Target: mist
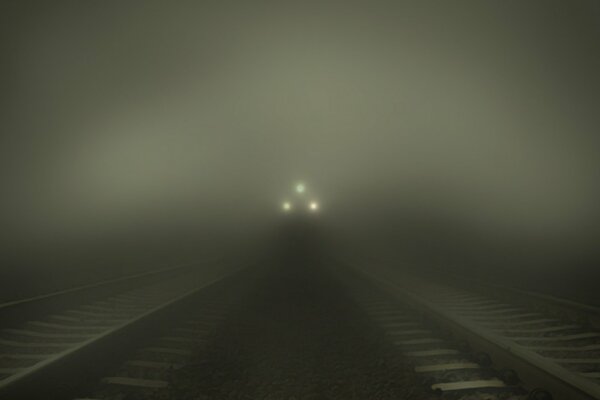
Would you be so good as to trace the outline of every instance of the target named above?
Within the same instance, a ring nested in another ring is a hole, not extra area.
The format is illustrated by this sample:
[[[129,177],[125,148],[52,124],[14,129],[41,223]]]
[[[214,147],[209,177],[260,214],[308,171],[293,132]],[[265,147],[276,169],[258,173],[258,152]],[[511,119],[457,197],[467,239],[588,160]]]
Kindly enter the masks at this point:
[[[519,0],[144,1],[0,0],[0,338],[0,399],[184,399],[393,400],[470,399],[571,400],[600,399],[600,156],[600,2],[593,0]]]
[[[35,268],[59,264],[91,243],[88,258],[97,260],[98,251],[115,253],[119,261],[136,248],[142,253],[182,254],[182,246],[198,252],[197,237],[211,243],[233,241],[251,247],[265,240],[282,221],[281,203],[290,197],[296,182],[304,182],[321,207],[315,221],[337,243],[362,243],[361,253],[413,262],[434,258],[436,264],[478,264],[483,259],[497,266],[533,258],[544,269],[549,259],[563,258],[560,269],[574,259],[592,257],[597,246],[599,193],[598,126],[600,51],[600,9],[594,1],[520,1],[284,2],[144,2],[143,6],[120,2],[28,1],[2,5],[2,175],[5,189],[2,201],[3,239],[7,265],[32,269],[31,254],[43,254]],[[399,255],[408,246],[416,258]]]

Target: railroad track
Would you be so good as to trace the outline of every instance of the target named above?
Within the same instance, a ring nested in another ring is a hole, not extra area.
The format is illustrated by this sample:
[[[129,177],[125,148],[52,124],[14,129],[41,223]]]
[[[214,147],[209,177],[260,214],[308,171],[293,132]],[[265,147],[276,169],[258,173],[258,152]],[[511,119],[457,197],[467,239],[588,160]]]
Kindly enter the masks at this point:
[[[410,362],[423,385],[449,399],[560,400],[600,399],[600,333],[580,321],[552,312],[552,307],[539,307],[540,296],[535,304],[514,299],[500,288],[487,292],[456,284],[437,283],[429,279],[401,275],[376,276],[363,269],[340,266],[335,272],[370,319],[383,330],[395,349]],[[174,374],[205,346],[209,346],[215,327],[228,313],[229,303],[225,298],[206,294],[223,292],[220,288],[234,273],[208,278],[197,269],[189,269],[168,277],[106,294],[89,301],[81,301],[55,312],[42,314],[14,326],[3,325],[0,330],[0,399],[36,398],[43,392],[46,398],[75,398],[84,394],[91,399],[114,400],[132,392],[138,397],[159,392],[169,388]],[[305,291],[320,280],[319,273],[314,272],[316,278],[304,278]],[[298,283],[293,273],[283,281],[293,286]],[[294,318],[289,316],[290,326],[295,326]],[[280,300],[291,301],[280,293]]]
[[[160,333],[154,338],[133,351],[129,357],[100,381],[96,388],[92,389],[85,399],[102,400],[116,400],[133,394],[140,398],[151,396],[158,396],[162,392],[165,396],[171,394],[168,392],[171,379],[174,373],[188,364],[193,357],[210,345],[217,328],[227,315],[230,309],[231,301],[221,295],[203,301],[195,302],[193,308],[180,322]]]
[[[109,281],[99,285],[89,285],[51,295],[39,296],[28,301],[18,301],[0,305],[0,310],[7,312],[12,318],[3,318],[0,330],[0,399],[31,399],[44,392],[45,398],[66,398],[78,392],[89,382],[118,359],[131,348],[132,344],[148,335],[148,331],[159,330],[165,323],[170,324],[180,315],[179,310],[205,292],[234,275],[240,268],[228,273],[218,272],[219,268],[189,268],[185,267],[172,274],[158,274],[159,279],[147,280],[148,274],[125,278],[127,285],[122,287],[123,279]],[[44,307],[45,302],[53,302],[68,295],[68,306],[64,306],[65,298],[59,302],[64,308]],[[31,313],[30,303],[41,304],[41,312]],[[90,297],[87,293],[99,287],[104,289]],[[21,309],[26,314],[14,319]]]
[[[415,371],[426,376],[425,380],[431,388],[450,396],[460,396],[469,392],[496,395],[502,392],[508,393],[516,399],[552,399],[559,400],[600,399],[600,332],[581,318],[581,314],[590,315],[594,310],[589,305],[578,308],[576,303],[521,291],[515,296],[515,290],[494,286],[494,290],[477,290],[458,285],[441,284],[413,276],[402,276],[396,272],[384,277],[371,274],[367,268],[353,267],[359,279],[371,282],[376,289],[367,294],[357,295],[358,301],[389,335],[397,339],[398,348],[415,363]],[[566,307],[574,312],[572,318],[564,311]],[[560,313],[554,312],[558,304],[562,309]],[[423,325],[423,315],[428,323]]]

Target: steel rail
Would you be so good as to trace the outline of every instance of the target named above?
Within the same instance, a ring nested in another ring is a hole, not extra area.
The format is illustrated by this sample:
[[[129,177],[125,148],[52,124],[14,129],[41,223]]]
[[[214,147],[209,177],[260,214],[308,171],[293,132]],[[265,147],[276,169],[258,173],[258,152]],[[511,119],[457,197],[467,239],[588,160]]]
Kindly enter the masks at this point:
[[[61,374],[56,372],[64,368],[65,364],[73,364],[76,368],[86,359],[89,364],[89,354],[97,354],[95,349],[110,350],[112,341],[116,343],[123,340],[127,335],[142,330],[147,323],[170,314],[178,306],[186,303],[195,296],[204,290],[237,274],[248,267],[244,266],[195,285],[190,289],[175,295],[157,305],[135,312],[128,318],[116,321],[108,326],[100,326],[94,333],[92,329],[81,341],[71,343],[63,350],[52,354],[40,355],[34,364],[26,367],[15,368],[14,372],[0,381],[0,399],[9,399],[30,398],[33,388],[40,387],[48,388],[57,383],[52,380]],[[37,342],[34,346],[45,346],[43,342]],[[68,328],[76,331],[79,327],[75,325]],[[22,303],[17,302],[12,305],[17,306]],[[181,266],[167,269],[172,270]],[[33,301],[40,301],[39,297]],[[96,285],[87,285],[91,288]],[[95,360],[91,360],[92,365]]]
[[[201,262],[196,262],[192,263],[187,263],[136,274],[128,275],[93,283],[81,285],[75,287],[54,291],[52,292],[20,299],[8,301],[0,304],[0,310],[46,300],[57,297],[78,292],[81,292],[100,287],[142,278],[187,268],[198,265]]]
[[[600,399],[600,385],[592,380],[567,369],[560,365],[556,361],[540,355],[525,346],[520,345],[514,341],[480,325],[437,304],[417,289],[419,285],[411,284],[410,278],[398,283],[395,279],[385,279],[353,264],[352,269],[368,280],[372,282],[398,300],[409,303],[459,337],[466,338],[472,347],[491,355],[496,364],[516,370],[528,389],[535,387],[541,387],[551,392],[556,400],[579,400]]]

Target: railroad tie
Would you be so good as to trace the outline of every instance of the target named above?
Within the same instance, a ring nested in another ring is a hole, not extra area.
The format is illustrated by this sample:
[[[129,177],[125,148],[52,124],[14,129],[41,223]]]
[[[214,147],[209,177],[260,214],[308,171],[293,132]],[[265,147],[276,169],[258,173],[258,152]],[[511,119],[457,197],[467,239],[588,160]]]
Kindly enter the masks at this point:
[[[107,377],[103,379],[103,383],[114,385],[126,386],[136,388],[159,389],[163,389],[168,386],[168,382],[161,380],[155,380],[134,378],[124,377]]]
[[[502,381],[498,379],[490,379],[488,380],[479,380],[463,381],[453,382],[437,383],[432,385],[432,389],[435,390],[439,389],[444,392],[448,391],[467,390],[479,389],[488,388],[503,388],[507,385]]]

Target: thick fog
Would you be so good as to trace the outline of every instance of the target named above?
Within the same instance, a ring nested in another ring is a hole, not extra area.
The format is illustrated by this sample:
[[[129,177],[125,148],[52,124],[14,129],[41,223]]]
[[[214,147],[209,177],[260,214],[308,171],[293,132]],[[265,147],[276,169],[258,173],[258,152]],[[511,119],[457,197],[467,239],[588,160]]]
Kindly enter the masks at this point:
[[[518,248],[524,242],[570,255],[594,248],[598,224],[599,184],[600,8],[596,1],[411,1],[317,2],[228,1],[224,2],[23,1],[3,5],[0,14],[2,57],[1,63],[3,215],[4,248],[15,261],[48,246],[76,247],[82,239],[110,244],[108,237],[137,236],[156,238],[138,245],[166,246],[162,235],[176,235],[179,244],[219,237],[256,238],[282,221],[281,202],[296,199],[293,186],[300,181],[307,186],[306,198],[318,200],[320,208],[312,217],[337,240],[372,244],[378,253],[400,251],[399,243],[436,242],[429,250],[445,258],[443,248],[492,250],[489,243]],[[122,250],[133,247],[117,239]]]

